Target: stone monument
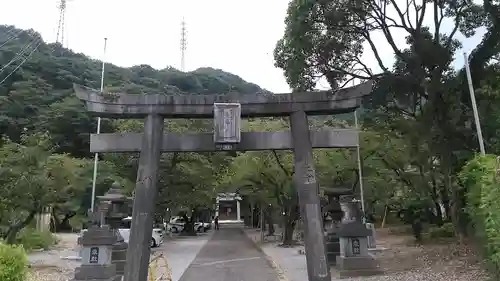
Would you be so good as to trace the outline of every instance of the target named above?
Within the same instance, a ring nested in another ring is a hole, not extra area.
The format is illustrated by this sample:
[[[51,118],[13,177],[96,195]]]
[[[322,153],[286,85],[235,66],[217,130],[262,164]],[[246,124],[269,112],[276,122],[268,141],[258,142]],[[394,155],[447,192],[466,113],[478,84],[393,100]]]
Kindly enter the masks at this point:
[[[353,87],[334,91],[312,92],[301,92],[282,94],[237,94],[233,93],[213,95],[132,95],[120,93],[105,93],[78,85],[73,85],[77,96],[86,103],[87,110],[97,116],[107,118],[135,118],[144,120],[144,133],[91,134],[91,152],[140,152],[140,156],[132,218],[134,225],[131,230],[124,281],[146,281],[150,253],[149,242],[151,238],[153,221],[153,205],[157,192],[157,178],[161,152],[195,152],[225,150],[236,151],[269,150],[294,150],[294,180],[297,187],[303,221],[308,275],[310,281],[330,281],[330,273],[326,257],[318,184],[312,154],[312,148],[356,148],[360,139],[357,129],[331,129],[314,132],[309,131],[307,115],[331,115],[352,112],[361,105],[362,98],[371,93],[373,83],[369,81]],[[187,134],[183,135],[163,132],[165,118],[214,118],[215,129],[213,133]],[[289,117],[291,132],[240,132],[240,118],[275,117]]]
[[[112,187],[105,195],[97,197],[101,204],[105,204],[109,207],[104,210],[104,224],[109,225],[116,237],[116,241],[113,245],[112,252],[112,263],[116,265],[116,271],[117,275],[122,276],[124,275],[126,262],[126,254],[128,247],[128,243],[126,243],[118,230],[124,218],[128,217],[128,213],[130,208],[129,203],[131,202],[132,198],[125,196],[122,192],[119,185],[114,182]]]
[[[82,256],[82,262],[81,266],[75,269],[74,281],[117,281],[121,280],[121,276],[116,275],[116,266],[111,262],[112,248],[116,240],[116,236],[109,226],[97,227],[99,226],[91,226],[88,230],[84,232],[80,240],[82,248],[81,252]]]
[[[339,226],[337,233],[339,237],[340,247],[340,254],[336,259],[336,264],[341,277],[362,276],[379,274],[381,270],[374,256],[368,250],[368,238],[372,232],[365,226],[361,220],[363,215],[359,207],[359,202],[352,196],[340,196],[340,204],[344,214],[341,224]]]

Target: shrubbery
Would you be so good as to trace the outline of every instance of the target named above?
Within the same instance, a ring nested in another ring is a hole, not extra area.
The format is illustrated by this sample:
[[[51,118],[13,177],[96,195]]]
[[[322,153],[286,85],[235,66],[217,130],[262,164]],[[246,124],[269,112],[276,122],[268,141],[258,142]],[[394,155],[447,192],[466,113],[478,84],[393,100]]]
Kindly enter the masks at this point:
[[[25,251],[22,246],[12,246],[4,244],[0,241],[0,280],[5,281],[25,281],[26,276],[27,272],[28,262],[27,257]]]
[[[16,240],[16,244],[22,245],[26,250],[41,249],[47,249],[53,245],[57,242],[55,237],[52,233],[48,232],[41,232],[31,228],[26,228],[21,231],[18,235]]]
[[[452,223],[446,223],[441,226],[437,227],[430,227],[428,231],[428,234],[429,238],[444,238],[455,237],[455,229]]]
[[[490,155],[479,156],[467,163],[460,174],[460,178],[464,187],[467,189],[467,198],[468,200],[467,211],[471,217],[474,225],[474,234],[478,241],[482,243],[484,256],[490,266],[492,272],[495,276],[500,277],[500,183],[500,174],[497,181],[496,171],[497,169],[496,156]]]
[[[412,226],[410,225],[400,225],[398,226],[391,226],[389,229],[389,233],[395,235],[405,235],[412,234]]]

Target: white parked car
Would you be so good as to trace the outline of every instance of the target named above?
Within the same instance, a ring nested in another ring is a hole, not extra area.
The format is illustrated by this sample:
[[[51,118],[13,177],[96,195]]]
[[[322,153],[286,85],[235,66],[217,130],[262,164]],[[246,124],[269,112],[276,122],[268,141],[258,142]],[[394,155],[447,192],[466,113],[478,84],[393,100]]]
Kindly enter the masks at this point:
[[[164,230],[160,228],[153,228],[152,237],[150,244],[151,247],[157,247],[163,244],[164,238]],[[123,223],[121,228],[119,228],[120,235],[124,238],[124,241],[128,243],[130,234],[130,230],[131,222],[132,218],[130,216],[128,217],[123,219],[122,221]]]
[[[167,230],[173,233],[178,233],[183,231],[184,230],[185,222],[184,218],[176,216],[171,218],[167,226]],[[206,231],[206,229],[204,223],[200,222],[195,222],[194,227],[197,232],[201,232]]]
[[[163,229],[159,228],[153,228],[152,237],[150,244],[151,247],[157,247],[164,243],[164,233]],[[123,219],[121,227],[118,230],[120,234],[124,239],[124,240],[127,244],[129,242],[130,234],[131,219],[130,215],[129,217]],[[87,229],[83,229],[80,234],[81,236],[86,230],[87,232]]]

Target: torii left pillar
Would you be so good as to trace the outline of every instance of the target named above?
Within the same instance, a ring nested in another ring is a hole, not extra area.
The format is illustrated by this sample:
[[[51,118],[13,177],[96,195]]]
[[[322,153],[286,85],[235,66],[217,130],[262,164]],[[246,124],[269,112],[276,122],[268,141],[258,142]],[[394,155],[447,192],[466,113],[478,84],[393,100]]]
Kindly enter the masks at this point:
[[[156,199],[157,191],[158,172],[161,153],[164,123],[164,119],[161,115],[151,114],[146,117],[144,124],[144,131],[137,178],[133,208],[131,231],[129,247],[127,253],[127,265],[125,269],[124,281],[132,281],[147,280],[150,257],[150,241],[152,236],[154,203]]]

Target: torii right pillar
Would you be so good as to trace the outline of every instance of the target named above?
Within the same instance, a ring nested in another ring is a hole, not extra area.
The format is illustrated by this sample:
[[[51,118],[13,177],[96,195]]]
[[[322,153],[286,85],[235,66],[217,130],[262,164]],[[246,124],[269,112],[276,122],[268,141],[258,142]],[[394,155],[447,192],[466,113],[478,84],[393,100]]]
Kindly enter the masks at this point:
[[[301,215],[305,224],[304,232],[308,278],[309,281],[331,281],[331,276],[327,260],[324,239],[319,193],[319,185],[316,179],[313,155],[312,152],[312,144],[309,135],[309,128],[307,116],[305,112],[301,110],[290,113],[290,124],[293,143],[294,163],[294,180],[298,192]]]

